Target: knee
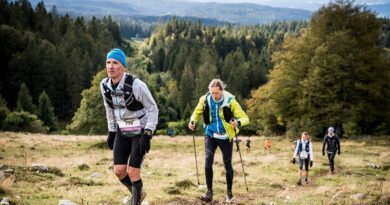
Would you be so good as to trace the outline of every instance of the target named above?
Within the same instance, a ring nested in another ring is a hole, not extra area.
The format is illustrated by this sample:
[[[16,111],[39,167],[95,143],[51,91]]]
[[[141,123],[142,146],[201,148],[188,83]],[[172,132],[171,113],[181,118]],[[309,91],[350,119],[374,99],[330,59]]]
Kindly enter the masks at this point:
[[[207,154],[205,161],[205,168],[207,169],[211,169],[213,168],[214,156],[208,155]]]
[[[229,162],[225,162],[224,165],[225,170],[230,171],[232,171],[233,170],[231,161]]]
[[[136,168],[129,167],[128,172],[129,178],[130,176],[131,181],[136,181],[140,179],[140,169]]]
[[[115,165],[114,170],[114,172],[116,176],[120,179],[122,179],[127,175],[127,171],[125,166],[123,167],[116,167]]]

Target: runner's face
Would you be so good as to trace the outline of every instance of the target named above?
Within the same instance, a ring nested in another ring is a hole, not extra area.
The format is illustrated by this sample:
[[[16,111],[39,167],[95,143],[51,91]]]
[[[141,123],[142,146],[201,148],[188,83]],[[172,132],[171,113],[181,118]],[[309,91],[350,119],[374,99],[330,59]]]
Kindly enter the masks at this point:
[[[307,141],[308,139],[308,135],[306,134],[302,134],[302,140]]]
[[[118,61],[112,58],[110,58],[106,60],[106,65],[107,75],[111,78],[116,79],[120,77],[122,77],[122,75],[124,72],[124,66]]]
[[[212,87],[209,89],[213,99],[216,101],[219,101],[220,100],[222,96],[222,92],[224,92],[218,87]]]
[[[328,129],[328,133],[332,135],[334,132],[334,130],[330,128]]]

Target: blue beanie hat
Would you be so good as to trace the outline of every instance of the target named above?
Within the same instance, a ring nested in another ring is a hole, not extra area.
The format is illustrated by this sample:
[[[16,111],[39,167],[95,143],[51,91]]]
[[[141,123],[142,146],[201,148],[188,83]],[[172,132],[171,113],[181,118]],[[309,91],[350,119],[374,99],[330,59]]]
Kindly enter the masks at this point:
[[[107,53],[106,60],[110,58],[112,58],[118,61],[125,67],[126,67],[126,56],[124,52],[120,49],[116,48],[112,49],[111,51]]]

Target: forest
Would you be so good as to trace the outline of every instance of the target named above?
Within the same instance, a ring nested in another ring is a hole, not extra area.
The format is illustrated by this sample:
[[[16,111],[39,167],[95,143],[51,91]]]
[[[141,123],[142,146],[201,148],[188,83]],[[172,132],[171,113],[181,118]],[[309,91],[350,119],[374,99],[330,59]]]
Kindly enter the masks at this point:
[[[106,134],[107,130],[102,98],[99,89],[99,83],[105,76],[105,55],[111,48],[120,47],[126,52],[129,72],[146,82],[156,100],[160,111],[159,115],[158,134],[166,134],[166,128],[172,128],[179,134],[187,134],[186,124],[200,96],[206,93],[208,84],[212,78],[221,78],[227,85],[227,90],[235,95],[250,117],[251,124],[243,130],[243,134],[257,134],[293,136],[305,129],[315,136],[322,136],[326,127],[335,126],[338,134],[348,137],[363,135],[389,135],[390,119],[390,20],[377,17],[372,11],[348,1],[340,1],[326,5],[317,11],[309,21],[288,21],[249,26],[224,24],[216,25],[206,25],[199,21],[184,20],[173,17],[165,23],[153,25],[131,21],[119,23],[110,16],[85,18],[59,14],[54,6],[49,11],[41,1],[34,9],[27,0],[10,1],[0,0],[0,57],[4,63],[1,67],[0,86],[0,129],[10,131],[71,133],[82,134]]]

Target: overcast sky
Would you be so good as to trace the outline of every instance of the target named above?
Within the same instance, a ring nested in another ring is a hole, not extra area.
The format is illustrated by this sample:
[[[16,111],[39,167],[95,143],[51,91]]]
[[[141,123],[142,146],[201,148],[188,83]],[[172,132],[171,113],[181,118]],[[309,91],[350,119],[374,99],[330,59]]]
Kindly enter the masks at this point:
[[[302,9],[315,10],[322,6],[323,5],[329,2],[331,2],[331,0],[182,0],[185,1],[208,2],[230,3],[241,3],[245,2],[250,3],[254,3],[264,5],[280,7],[293,8],[298,8]],[[356,3],[363,4],[377,4],[390,3],[390,0],[356,0]]]

